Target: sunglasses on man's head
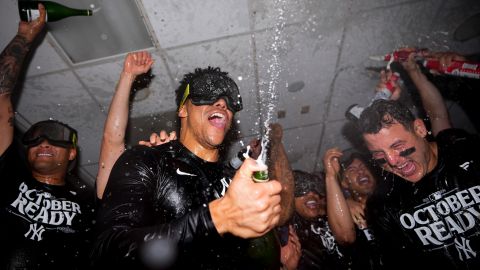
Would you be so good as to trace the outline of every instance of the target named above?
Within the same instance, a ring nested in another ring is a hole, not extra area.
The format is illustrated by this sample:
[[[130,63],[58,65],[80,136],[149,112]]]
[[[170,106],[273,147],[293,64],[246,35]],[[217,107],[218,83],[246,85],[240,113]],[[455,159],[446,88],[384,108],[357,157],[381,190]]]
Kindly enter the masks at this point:
[[[46,140],[52,145],[66,148],[69,147],[76,147],[77,141],[77,132],[73,129],[60,122],[52,120],[45,120],[37,123],[33,125],[27,130],[22,139],[22,143],[28,147],[36,146]]]
[[[199,106],[204,105],[211,105],[221,98],[225,100],[227,107],[234,113],[242,110],[243,108],[242,99],[240,95],[237,87],[232,80],[231,82],[218,80],[214,83],[208,84],[193,85],[193,89],[191,89],[190,84],[187,84],[186,88],[182,97],[178,110],[180,110],[185,103],[188,97],[191,101],[195,105]]]
[[[399,156],[404,157],[408,156],[415,152],[416,150],[416,148],[414,147],[410,147],[412,148],[409,148],[400,152],[399,155]],[[377,165],[381,166],[386,164],[387,162],[388,161],[384,158],[380,158],[378,159],[374,159],[374,161]]]

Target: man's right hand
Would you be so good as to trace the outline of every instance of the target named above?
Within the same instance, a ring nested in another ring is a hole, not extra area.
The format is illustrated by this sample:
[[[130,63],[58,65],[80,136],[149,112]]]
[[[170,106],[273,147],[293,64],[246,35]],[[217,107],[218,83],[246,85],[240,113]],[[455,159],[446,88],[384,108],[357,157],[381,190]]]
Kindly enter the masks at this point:
[[[225,195],[225,196],[210,203],[209,207],[213,222],[219,234],[229,233],[244,238],[251,238],[261,236],[275,227],[278,223],[281,210],[280,201],[281,184],[274,179],[264,183],[255,183],[252,179],[252,172],[266,170],[267,166],[258,164],[255,160],[248,158],[244,162],[235,175]]]
[[[154,61],[150,53],[146,51],[140,51],[138,52],[134,52],[127,54],[127,55],[125,59],[123,69],[123,73],[129,74],[135,76],[146,73],[151,67],[153,65]]]
[[[332,175],[336,176],[340,173],[341,167],[339,160],[343,155],[342,151],[339,148],[335,147],[331,148],[326,151],[323,157],[323,163],[326,176],[327,175]]]
[[[38,18],[34,20],[29,22],[21,21],[19,23],[18,32],[17,34],[22,37],[25,38],[28,43],[29,43],[33,42],[38,35],[42,30],[46,22],[46,12],[45,7],[41,4],[39,2],[38,7],[40,14]]]

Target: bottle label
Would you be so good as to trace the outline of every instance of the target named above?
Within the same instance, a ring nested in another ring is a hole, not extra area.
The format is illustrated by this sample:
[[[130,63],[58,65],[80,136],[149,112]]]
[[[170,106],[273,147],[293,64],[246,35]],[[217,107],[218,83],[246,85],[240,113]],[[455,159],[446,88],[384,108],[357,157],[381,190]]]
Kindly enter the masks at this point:
[[[476,70],[478,67],[478,65],[469,63],[464,63],[462,66],[463,69],[469,69]]]
[[[35,20],[40,17],[40,13],[38,9],[29,9],[27,12],[28,21],[30,22],[31,21]],[[46,20],[44,21],[48,22],[48,14],[46,14]]]
[[[265,182],[269,181],[268,172],[267,170],[263,171],[255,171],[252,176],[253,181],[256,182]]]
[[[363,112],[364,108],[357,105],[353,106],[346,112],[351,116],[353,116],[357,121],[360,117],[362,112]]]
[[[382,89],[376,93],[372,101],[373,104],[373,101],[381,99],[385,100],[389,100],[390,96],[391,98],[392,93],[389,89],[385,88]]]
[[[29,10],[29,12],[27,12],[28,17],[28,21],[32,21],[38,18],[39,18],[40,14],[39,10]]]

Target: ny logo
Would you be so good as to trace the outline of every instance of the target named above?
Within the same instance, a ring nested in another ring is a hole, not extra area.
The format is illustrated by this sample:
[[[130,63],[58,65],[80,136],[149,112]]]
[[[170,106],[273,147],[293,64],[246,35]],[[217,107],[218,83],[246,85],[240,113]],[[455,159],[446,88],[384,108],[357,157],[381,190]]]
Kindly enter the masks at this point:
[[[34,224],[30,224],[30,226],[29,231],[24,235],[27,239],[29,236],[30,240],[42,241],[42,235],[45,230],[42,224],[37,229],[37,223],[32,223]]]
[[[461,243],[457,240],[459,239],[455,239],[455,247],[456,247],[459,254],[460,260],[464,261],[464,259],[468,259],[473,258],[470,256],[476,257],[476,253],[470,246],[470,240],[461,237]],[[463,253],[463,257],[462,255]]]
[[[468,161],[458,166],[465,170],[467,171],[469,167],[470,163],[470,161],[469,163]]]

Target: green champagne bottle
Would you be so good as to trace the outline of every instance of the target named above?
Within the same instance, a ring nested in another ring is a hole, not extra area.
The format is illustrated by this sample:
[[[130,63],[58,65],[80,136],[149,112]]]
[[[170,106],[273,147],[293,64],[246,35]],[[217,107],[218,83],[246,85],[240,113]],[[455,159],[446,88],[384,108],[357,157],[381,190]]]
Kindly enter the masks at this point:
[[[255,269],[279,270],[281,265],[281,257],[280,259],[281,251],[280,242],[275,229],[273,229],[262,236],[257,238],[253,238],[249,240],[249,246],[247,252],[249,257],[254,265]]]
[[[86,9],[73,9],[55,2],[49,1],[33,1],[19,0],[18,3],[19,14],[22,21],[26,21],[28,22],[37,19],[40,15],[38,8],[39,3],[43,4],[46,10],[46,21],[49,22],[57,21],[71,16],[92,16],[92,10]]]
[[[264,182],[268,182],[269,180],[268,170],[265,170],[261,171],[257,171],[253,172],[252,177],[253,181],[259,183]],[[257,163],[261,164],[265,164],[263,160],[257,159]]]
[[[279,270],[281,265],[280,260],[280,253],[281,249],[279,240],[277,235],[275,229],[273,229],[264,235],[260,237],[250,239],[249,244],[248,251],[248,256],[252,259],[254,264],[256,268],[259,267],[262,269],[272,269]],[[252,176],[253,181],[259,183],[265,182],[269,181],[268,170],[262,171],[255,171]]]

